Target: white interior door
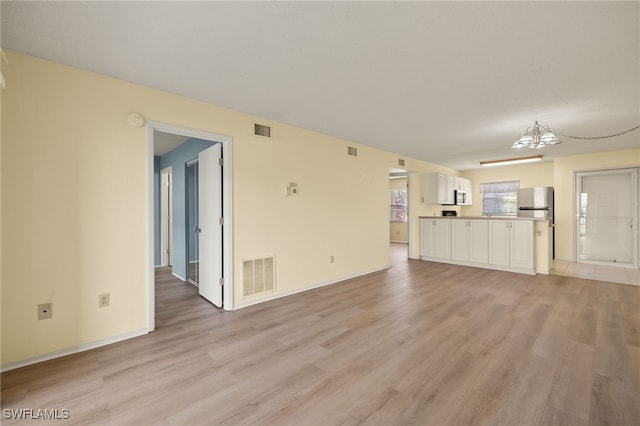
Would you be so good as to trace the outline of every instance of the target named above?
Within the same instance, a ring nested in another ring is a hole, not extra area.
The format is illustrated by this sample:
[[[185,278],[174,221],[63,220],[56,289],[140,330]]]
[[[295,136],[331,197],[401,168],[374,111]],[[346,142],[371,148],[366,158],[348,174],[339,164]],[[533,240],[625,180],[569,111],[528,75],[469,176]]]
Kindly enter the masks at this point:
[[[578,173],[576,177],[577,200],[577,260],[587,262],[606,262],[633,265],[637,259],[636,210],[636,195],[637,169],[624,169],[603,171]]]
[[[199,291],[200,295],[218,307],[222,307],[222,286],[220,282],[222,276],[222,226],[220,222],[222,215],[222,168],[219,163],[221,156],[221,144],[218,143],[199,153],[199,187],[198,191],[199,203],[199,226],[200,230],[199,241],[199,258],[200,262]]]

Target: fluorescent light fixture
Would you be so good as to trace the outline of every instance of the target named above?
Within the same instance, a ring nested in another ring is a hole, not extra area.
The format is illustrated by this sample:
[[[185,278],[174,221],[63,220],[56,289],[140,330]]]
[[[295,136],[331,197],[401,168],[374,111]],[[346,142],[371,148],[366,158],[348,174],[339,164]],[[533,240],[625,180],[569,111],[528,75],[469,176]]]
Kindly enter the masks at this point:
[[[534,156],[525,157],[517,158],[505,159],[499,160],[483,161],[479,162],[482,167],[488,167],[509,165],[529,163],[541,161],[543,157],[542,155],[538,155]]]

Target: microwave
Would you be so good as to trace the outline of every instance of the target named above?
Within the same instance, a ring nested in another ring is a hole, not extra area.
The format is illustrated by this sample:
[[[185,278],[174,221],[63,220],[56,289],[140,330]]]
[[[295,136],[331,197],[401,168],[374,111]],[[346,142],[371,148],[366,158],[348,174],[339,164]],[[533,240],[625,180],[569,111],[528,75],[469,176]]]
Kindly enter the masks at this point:
[[[458,205],[466,205],[467,203],[467,193],[463,191],[455,190],[454,193],[455,204]]]

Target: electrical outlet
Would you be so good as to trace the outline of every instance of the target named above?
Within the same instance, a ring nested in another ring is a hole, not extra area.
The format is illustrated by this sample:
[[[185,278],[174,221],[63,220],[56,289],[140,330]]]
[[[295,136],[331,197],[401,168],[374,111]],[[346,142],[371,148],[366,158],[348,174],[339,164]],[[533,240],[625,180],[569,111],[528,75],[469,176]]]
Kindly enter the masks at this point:
[[[99,297],[98,307],[108,307],[110,303],[110,294],[108,293],[104,294],[100,294]]]
[[[52,318],[52,303],[45,303],[43,304],[39,304],[38,307],[38,320],[42,320]]]
[[[330,258],[330,263],[334,263],[334,257],[333,254]]]

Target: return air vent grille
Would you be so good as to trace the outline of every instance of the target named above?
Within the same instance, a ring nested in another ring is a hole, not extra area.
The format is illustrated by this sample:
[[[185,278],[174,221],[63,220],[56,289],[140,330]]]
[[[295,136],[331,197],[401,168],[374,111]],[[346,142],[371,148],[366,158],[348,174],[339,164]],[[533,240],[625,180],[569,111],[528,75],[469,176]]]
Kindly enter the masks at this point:
[[[398,159],[398,165],[401,166],[405,166],[405,160],[403,159]]]
[[[348,147],[348,155],[355,156],[357,156],[357,148],[353,147]]]
[[[275,257],[267,257],[258,259],[246,260],[243,261],[243,297],[251,296],[263,293],[275,292]]]
[[[256,135],[270,138],[271,136],[271,130],[269,126],[259,124],[255,123],[257,124],[254,124],[254,134]]]

